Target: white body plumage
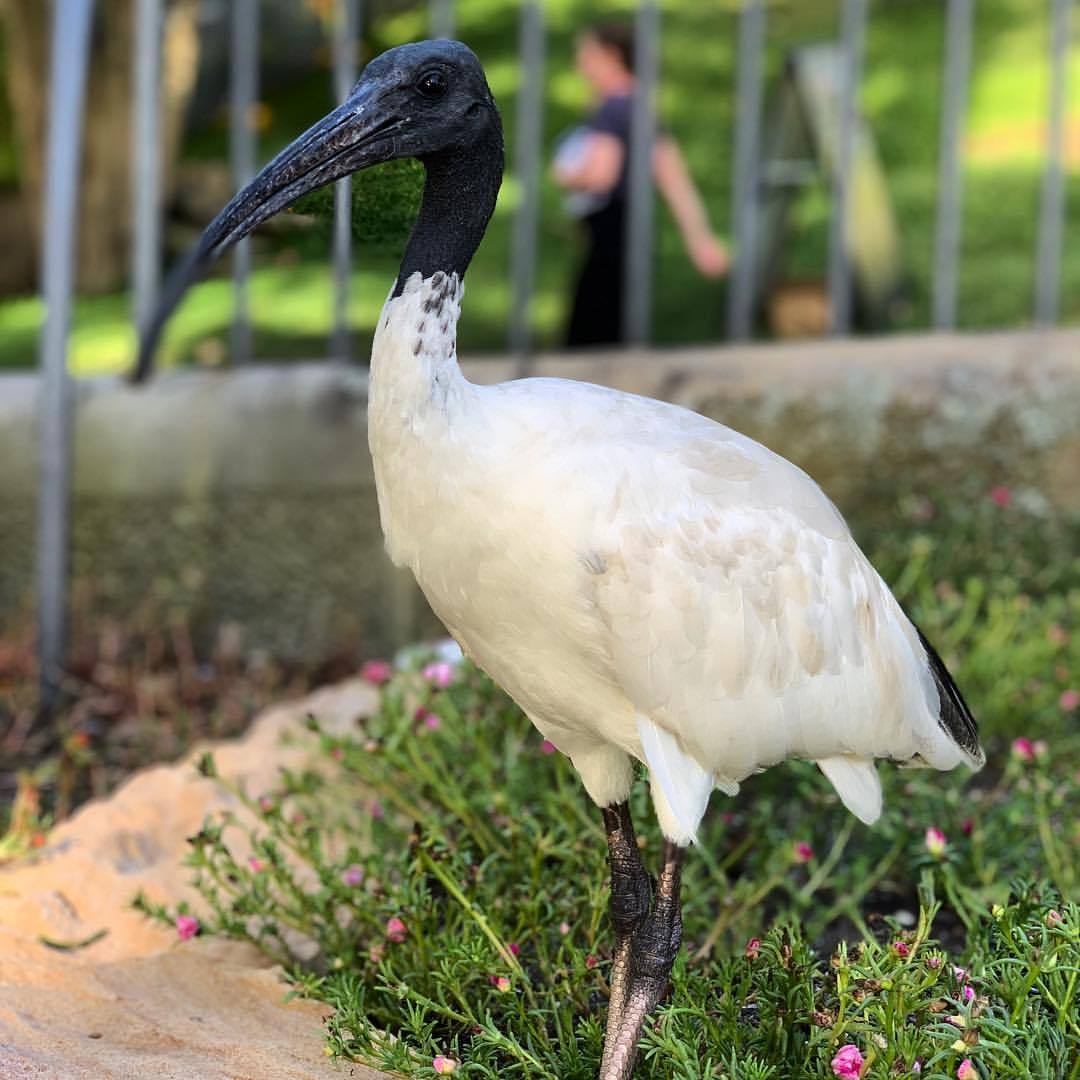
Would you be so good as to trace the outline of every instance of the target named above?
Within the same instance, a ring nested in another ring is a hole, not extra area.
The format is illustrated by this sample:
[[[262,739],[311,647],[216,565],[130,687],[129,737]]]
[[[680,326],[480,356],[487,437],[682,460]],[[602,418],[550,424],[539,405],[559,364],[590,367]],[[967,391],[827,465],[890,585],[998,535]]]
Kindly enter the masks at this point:
[[[647,763],[661,829],[680,845],[692,841],[714,785],[733,794],[744,777],[792,756],[817,761],[851,811],[868,823],[879,815],[882,795],[872,759],[880,756],[948,770],[962,761],[981,765],[979,752],[962,749],[941,725],[939,693],[918,634],[854,541],[838,512],[813,481],[791,463],[726,427],[679,407],[578,382],[534,378],[486,387],[467,383],[457,366],[455,340],[461,290],[457,277],[413,275],[384,308],[373,348],[368,426],[382,523],[392,561],[410,567],[432,607],[466,652],[518,702],[541,732],[572,759],[591,797],[602,807],[627,798],[634,759]]]

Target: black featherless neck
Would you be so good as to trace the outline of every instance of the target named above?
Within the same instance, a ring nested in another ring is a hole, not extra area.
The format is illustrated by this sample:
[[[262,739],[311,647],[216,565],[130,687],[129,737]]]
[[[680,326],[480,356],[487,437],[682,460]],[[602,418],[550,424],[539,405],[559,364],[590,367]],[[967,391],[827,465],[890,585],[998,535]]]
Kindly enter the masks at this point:
[[[452,148],[421,159],[426,171],[426,178],[420,210],[401,263],[394,294],[399,296],[407,279],[418,270],[425,279],[439,271],[463,277],[482,239],[494,209],[503,174],[504,158],[502,131],[496,115],[496,122],[489,126],[481,139],[466,146]]]

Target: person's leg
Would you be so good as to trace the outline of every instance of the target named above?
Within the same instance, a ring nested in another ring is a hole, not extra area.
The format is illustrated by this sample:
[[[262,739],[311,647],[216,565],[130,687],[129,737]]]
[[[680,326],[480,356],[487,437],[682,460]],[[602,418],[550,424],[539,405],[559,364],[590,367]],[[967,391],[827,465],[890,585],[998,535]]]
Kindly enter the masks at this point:
[[[576,287],[567,337],[568,347],[592,346],[618,344],[621,340],[624,263],[624,217],[621,204],[615,203],[587,219],[590,247]]]

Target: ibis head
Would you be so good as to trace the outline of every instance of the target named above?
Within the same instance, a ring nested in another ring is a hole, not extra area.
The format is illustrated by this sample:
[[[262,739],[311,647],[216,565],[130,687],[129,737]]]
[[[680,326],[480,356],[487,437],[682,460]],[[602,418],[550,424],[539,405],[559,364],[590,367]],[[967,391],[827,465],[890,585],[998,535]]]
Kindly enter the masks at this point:
[[[401,45],[371,60],[344,103],[322,119],[281,152],[225,206],[207,228],[195,248],[171,276],[152,321],[143,329],[134,377],[137,382],[148,374],[160,332],[188,286],[202,277],[216,258],[262,223],[308,193],[369,166],[411,156],[423,162],[427,175],[421,208],[401,266],[397,288],[416,270],[427,276],[437,271],[464,273],[492,214],[504,167],[501,119],[476,54],[462,43],[446,39]]]

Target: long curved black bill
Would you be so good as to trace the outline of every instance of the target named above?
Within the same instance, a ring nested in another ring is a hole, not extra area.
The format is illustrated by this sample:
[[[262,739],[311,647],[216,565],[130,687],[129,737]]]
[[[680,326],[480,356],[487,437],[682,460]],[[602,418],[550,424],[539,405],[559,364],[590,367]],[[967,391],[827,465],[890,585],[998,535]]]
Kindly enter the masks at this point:
[[[206,229],[196,247],[170,275],[152,319],[141,330],[138,357],[130,377],[133,382],[143,381],[152,370],[154,353],[164,326],[189,286],[201,279],[219,256],[256,227],[304,195],[367,166],[392,157],[394,138],[386,139],[402,123],[396,116],[378,115],[379,80],[359,84],[349,99],[278,154],[254,179],[231,200]]]

